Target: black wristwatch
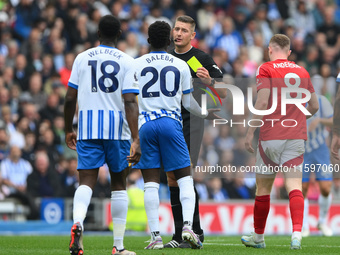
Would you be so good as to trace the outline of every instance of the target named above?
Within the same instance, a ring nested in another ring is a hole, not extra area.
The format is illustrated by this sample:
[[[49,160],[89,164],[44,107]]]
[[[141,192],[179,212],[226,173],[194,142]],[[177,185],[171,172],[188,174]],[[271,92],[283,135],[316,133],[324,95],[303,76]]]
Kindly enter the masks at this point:
[[[211,78],[211,81],[210,86],[214,86],[214,85],[216,81],[214,78]]]

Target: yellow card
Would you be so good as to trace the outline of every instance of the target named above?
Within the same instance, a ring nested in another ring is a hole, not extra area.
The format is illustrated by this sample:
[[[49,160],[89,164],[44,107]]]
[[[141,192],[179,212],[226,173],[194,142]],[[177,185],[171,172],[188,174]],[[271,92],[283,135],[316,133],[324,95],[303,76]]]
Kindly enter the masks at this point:
[[[197,69],[200,67],[202,67],[202,65],[194,55],[193,57],[188,60],[187,63],[191,68],[194,72],[197,72]]]

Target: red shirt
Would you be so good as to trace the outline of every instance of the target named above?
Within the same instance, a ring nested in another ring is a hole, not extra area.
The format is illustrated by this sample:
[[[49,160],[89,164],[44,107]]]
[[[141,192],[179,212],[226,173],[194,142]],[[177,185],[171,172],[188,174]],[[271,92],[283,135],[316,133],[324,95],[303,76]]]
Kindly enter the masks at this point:
[[[273,103],[273,88],[277,88],[277,106],[274,112],[271,114],[263,116],[264,125],[260,129],[260,133],[259,140],[275,140],[298,139],[302,139],[307,140],[306,116],[295,104],[286,104],[286,115],[282,115],[281,110],[281,88],[302,88],[306,89],[311,93],[315,92],[308,73],[304,68],[297,65],[294,62],[283,59],[276,59],[278,60],[268,62],[263,64],[258,68],[256,76],[257,84],[257,91],[264,88],[268,88],[271,92],[268,103],[267,109],[270,109]],[[306,96],[302,93],[287,93],[286,98],[303,98]]]

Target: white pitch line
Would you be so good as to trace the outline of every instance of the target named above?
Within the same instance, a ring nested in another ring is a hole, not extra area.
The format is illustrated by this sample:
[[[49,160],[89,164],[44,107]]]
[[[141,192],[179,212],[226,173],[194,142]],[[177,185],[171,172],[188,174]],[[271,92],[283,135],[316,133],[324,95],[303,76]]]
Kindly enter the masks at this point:
[[[209,245],[224,246],[243,246],[243,244],[226,243],[208,243],[204,242],[203,244],[205,245]],[[308,245],[301,245],[304,247],[315,247],[332,248],[340,248],[340,246],[332,245],[312,245],[314,246]],[[291,245],[269,245],[271,246],[267,246],[269,247],[273,246],[274,247],[288,247]]]

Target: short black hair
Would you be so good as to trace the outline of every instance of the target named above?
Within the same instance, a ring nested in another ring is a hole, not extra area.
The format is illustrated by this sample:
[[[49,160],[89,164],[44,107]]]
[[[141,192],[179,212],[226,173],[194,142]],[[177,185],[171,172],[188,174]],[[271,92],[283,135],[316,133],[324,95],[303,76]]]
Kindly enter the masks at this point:
[[[119,20],[115,17],[112,15],[106,15],[102,17],[99,22],[98,28],[102,36],[102,37],[109,38],[113,39],[117,37],[121,28],[121,24]]]
[[[155,22],[149,26],[148,30],[149,42],[153,48],[158,49],[164,48],[167,47],[170,39],[170,35],[171,29],[170,25],[166,22],[162,21],[157,21]]]

